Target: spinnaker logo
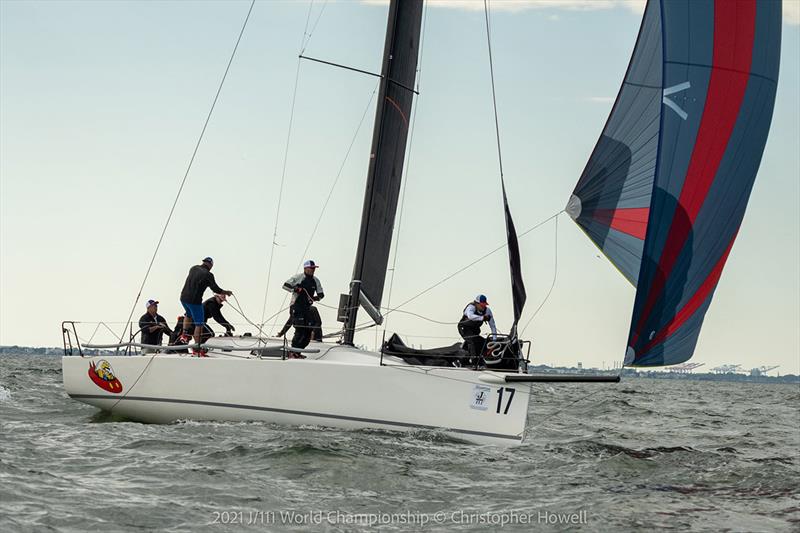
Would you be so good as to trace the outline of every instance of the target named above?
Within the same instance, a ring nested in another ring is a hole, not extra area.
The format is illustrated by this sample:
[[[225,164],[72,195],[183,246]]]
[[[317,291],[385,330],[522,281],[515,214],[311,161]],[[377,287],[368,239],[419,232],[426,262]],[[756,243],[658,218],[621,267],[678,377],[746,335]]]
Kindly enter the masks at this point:
[[[122,392],[123,388],[122,384],[115,376],[110,364],[105,360],[100,360],[95,366],[95,362],[90,362],[89,366],[88,375],[93,382],[102,389],[115,394]]]

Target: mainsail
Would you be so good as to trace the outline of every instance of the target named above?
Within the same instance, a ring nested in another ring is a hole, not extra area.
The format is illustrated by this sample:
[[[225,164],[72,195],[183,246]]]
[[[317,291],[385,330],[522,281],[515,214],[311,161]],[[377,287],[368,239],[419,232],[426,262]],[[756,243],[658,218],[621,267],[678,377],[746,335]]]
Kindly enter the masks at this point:
[[[344,343],[352,343],[356,317],[359,304],[364,306],[375,319],[381,304],[401,183],[416,74],[423,7],[422,0],[393,0],[390,4],[377,109],[357,253],[352,278],[354,282],[347,306]]]
[[[746,0],[729,1],[721,0],[667,1],[649,0],[626,79],[602,135],[566,209],[610,259],[637,288],[625,360],[630,366],[655,366],[682,363],[693,355],[704,317],[739,228],[765,146],[773,110],[777,84],[781,36],[781,2]]]

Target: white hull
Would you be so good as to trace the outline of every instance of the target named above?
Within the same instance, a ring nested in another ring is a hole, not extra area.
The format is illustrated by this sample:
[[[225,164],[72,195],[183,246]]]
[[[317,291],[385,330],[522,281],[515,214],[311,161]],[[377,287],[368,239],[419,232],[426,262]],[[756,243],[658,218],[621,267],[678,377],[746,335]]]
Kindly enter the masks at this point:
[[[405,431],[436,428],[462,440],[506,446],[521,443],[525,429],[530,393],[530,383],[505,383],[502,373],[451,368],[411,366],[398,359],[384,358],[384,365],[380,365],[380,355],[345,346],[313,342],[308,348],[320,350],[305,360],[250,357],[248,351],[224,353],[213,349],[207,359],[175,354],[128,356],[63,357],[63,380],[67,394],[77,400],[142,422],[166,423],[182,419],[232,421],[256,420],[287,425],[316,425],[349,429],[370,428]],[[90,364],[99,365],[104,360],[109,363],[120,392],[108,392],[90,378]],[[245,338],[216,338],[211,343],[240,344],[254,341]]]

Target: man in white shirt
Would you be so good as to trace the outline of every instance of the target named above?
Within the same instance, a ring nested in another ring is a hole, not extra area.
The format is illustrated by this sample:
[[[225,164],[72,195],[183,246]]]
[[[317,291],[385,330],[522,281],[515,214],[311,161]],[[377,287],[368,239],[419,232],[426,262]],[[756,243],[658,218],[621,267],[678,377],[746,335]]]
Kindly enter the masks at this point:
[[[478,367],[485,367],[485,363],[482,357],[485,345],[485,340],[480,332],[482,326],[484,322],[488,322],[492,332],[492,339],[496,340],[497,333],[496,324],[491,310],[488,306],[487,296],[480,294],[466,306],[463,312],[462,317],[458,324],[458,329],[459,333],[465,340],[470,356],[470,362]]]

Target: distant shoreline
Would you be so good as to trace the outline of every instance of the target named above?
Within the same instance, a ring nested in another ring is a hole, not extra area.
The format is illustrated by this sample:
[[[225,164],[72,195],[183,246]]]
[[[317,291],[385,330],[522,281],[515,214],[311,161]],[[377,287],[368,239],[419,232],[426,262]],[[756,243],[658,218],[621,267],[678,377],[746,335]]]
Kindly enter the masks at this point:
[[[600,374],[609,375],[615,375],[619,373],[623,378],[634,379],[644,378],[657,379],[704,381],[715,381],[761,383],[777,383],[800,384],[800,375],[788,374],[780,376],[755,376],[739,373],[727,373],[723,374],[679,372],[666,370],[654,371],[645,371],[629,368],[618,370],[580,369],[572,367],[552,367],[545,365],[536,365],[531,364],[530,369],[536,373]],[[32,355],[61,356],[65,353],[63,348],[47,347],[0,346],[0,356],[13,355]],[[114,355],[114,351],[90,349],[83,349],[84,355]]]
[[[637,379],[642,378],[676,380],[709,381],[743,382],[752,383],[779,383],[800,384],[800,376],[793,374],[789,374],[778,376],[770,376],[766,375],[754,376],[742,373],[699,373],[672,371],[667,367],[663,370],[645,370],[629,368],[611,370],[589,369],[580,369],[573,367],[551,367],[544,365],[530,365],[529,369],[535,373],[547,372],[551,373],[619,375],[624,379]]]

